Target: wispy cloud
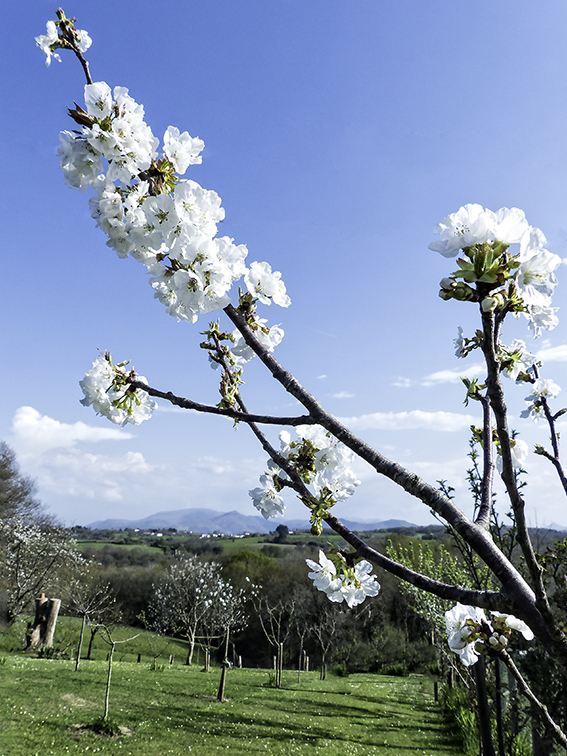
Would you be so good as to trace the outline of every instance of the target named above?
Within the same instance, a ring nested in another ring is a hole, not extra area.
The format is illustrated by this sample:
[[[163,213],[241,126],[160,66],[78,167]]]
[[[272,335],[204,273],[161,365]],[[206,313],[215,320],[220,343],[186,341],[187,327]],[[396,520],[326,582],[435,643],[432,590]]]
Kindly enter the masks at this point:
[[[559,362],[567,361],[567,345],[561,345],[553,347],[545,347],[538,352],[537,355],[538,359],[544,362],[561,361]]]
[[[460,383],[462,377],[473,378],[486,373],[486,368],[480,364],[478,365],[471,365],[463,369],[445,370],[438,371],[431,374],[422,379],[421,385],[426,386],[436,385],[444,383]]]
[[[417,386],[427,387],[449,383],[455,384],[460,383],[462,377],[473,378],[483,375],[486,369],[482,364],[473,364],[465,367],[449,370],[443,370],[432,373],[420,379],[412,379],[400,376],[392,383],[393,386],[403,388],[411,388]]]
[[[353,396],[355,395],[347,391],[342,391],[335,393],[331,394],[331,397],[335,399],[340,399],[351,398],[355,397]]]
[[[428,412],[420,410],[414,410],[407,412],[395,412],[366,414],[357,417],[341,418],[341,422],[354,429],[363,430],[369,429],[378,430],[402,430],[425,429],[447,432],[453,432],[467,428],[478,420],[475,416],[441,411],[435,412]]]

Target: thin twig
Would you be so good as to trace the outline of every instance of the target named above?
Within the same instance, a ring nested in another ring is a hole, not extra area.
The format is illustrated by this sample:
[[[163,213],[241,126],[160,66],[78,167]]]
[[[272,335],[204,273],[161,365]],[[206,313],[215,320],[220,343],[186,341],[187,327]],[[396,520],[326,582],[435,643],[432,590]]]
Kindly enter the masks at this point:
[[[550,727],[553,732],[554,740],[565,748],[567,748],[567,738],[559,726],[554,721],[551,717],[546,707],[535,695],[532,691],[519,670],[506,650],[501,650],[500,656],[516,680],[523,693],[538,710]]]
[[[191,400],[176,396],[171,392],[164,392],[149,386],[141,381],[132,381],[128,386],[135,390],[139,389],[147,392],[150,396],[166,400],[173,405],[184,409],[193,410],[203,413],[214,414],[227,417],[235,420],[247,423],[255,423],[286,426],[295,426],[307,424],[314,424],[316,421],[308,415],[292,417],[280,417],[256,414],[252,414],[245,411],[228,408],[220,408],[215,406],[202,404]]]

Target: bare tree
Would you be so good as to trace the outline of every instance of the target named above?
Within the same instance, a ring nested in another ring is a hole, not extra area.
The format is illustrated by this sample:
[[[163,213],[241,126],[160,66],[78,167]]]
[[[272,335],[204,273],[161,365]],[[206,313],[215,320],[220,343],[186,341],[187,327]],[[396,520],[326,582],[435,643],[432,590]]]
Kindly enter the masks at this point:
[[[283,658],[284,644],[287,639],[292,628],[291,621],[295,611],[295,602],[293,598],[281,599],[273,603],[266,596],[256,599],[256,606],[261,625],[266,638],[276,653],[275,659],[276,687],[282,687]]]
[[[65,592],[70,609],[80,616],[82,620],[76,655],[75,671],[79,670],[85,628],[88,624],[94,631],[91,635],[91,642],[88,649],[92,652],[92,641],[99,628],[119,621],[120,614],[116,606],[110,585],[101,582],[97,575],[86,573],[82,577],[71,582],[67,585]]]

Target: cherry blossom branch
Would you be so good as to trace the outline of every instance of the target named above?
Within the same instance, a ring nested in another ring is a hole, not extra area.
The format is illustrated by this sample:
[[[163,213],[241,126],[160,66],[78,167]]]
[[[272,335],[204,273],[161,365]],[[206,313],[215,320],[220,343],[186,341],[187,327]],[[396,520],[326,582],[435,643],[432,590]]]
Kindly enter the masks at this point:
[[[516,477],[512,462],[510,437],[507,420],[507,412],[502,385],[499,376],[499,364],[497,356],[497,346],[494,341],[495,321],[493,312],[484,312],[481,307],[481,313],[484,336],[481,347],[484,354],[488,372],[486,381],[488,397],[495,417],[502,461],[502,475],[515,516],[518,541],[522,549],[533,584],[538,604],[550,627],[554,625],[543,581],[543,569],[537,560],[529,534],[525,514],[525,506],[516,483]]]
[[[214,414],[227,417],[235,420],[247,423],[256,423],[273,425],[296,426],[317,423],[314,419],[308,415],[292,417],[280,417],[248,413],[247,411],[228,408],[220,408],[215,406],[202,404],[185,398],[179,397],[170,392],[164,392],[149,386],[144,382],[134,380],[128,384],[132,390],[142,390],[153,397],[163,399],[178,407],[203,413]]]
[[[539,399],[543,408],[550,432],[550,438],[553,450],[553,454],[549,453],[543,446],[539,445],[536,448],[536,452],[550,461],[554,466],[560,479],[563,489],[567,495],[567,479],[560,458],[559,439],[555,425],[557,419],[567,412],[567,408],[561,410],[554,414],[551,411],[546,396],[541,395]],[[533,370],[536,380],[540,378],[538,366],[533,364]]]
[[[491,518],[493,502],[492,488],[494,468],[493,459],[492,427],[491,416],[490,403],[487,397],[479,394],[479,399],[483,408],[483,475],[481,483],[481,501],[478,514],[474,523],[489,530]]]
[[[87,84],[93,84],[88,62],[84,57],[77,43],[77,37],[74,25],[75,19],[67,19],[62,8],[58,8],[56,14],[59,20],[59,27],[61,34],[62,42],[62,46],[71,50],[76,56],[80,62],[86,76]]]
[[[491,610],[509,613],[513,605],[512,601],[500,592],[492,591],[478,591],[444,583],[425,576],[387,557],[380,552],[369,546],[350,530],[335,516],[328,514],[324,519],[334,532],[342,536],[350,545],[354,547],[360,556],[418,588],[433,594],[441,598],[465,604],[474,605]]]
[[[277,360],[263,347],[248,326],[245,318],[230,304],[224,311],[242,334],[246,342],[268,369],[276,380],[309,411],[312,418],[369,464],[379,473],[387,477],[409,493],[422,501],[452,526],[479,555],[502,584],[503,594],[510,599],[515,613],[526,621],[544,644],[548,645],[552,642],[550,634],[535,601],[534,593],[521,575],[496,546],[485,529],[473,523],[442,493],[397,463],[391,461],[358,438],[335,418],[328,414],[313,396],[307,392],[295,378],[279,364]],[[554,638],[561,646],[560,654],[567,665],[567,645],[561,637]]]

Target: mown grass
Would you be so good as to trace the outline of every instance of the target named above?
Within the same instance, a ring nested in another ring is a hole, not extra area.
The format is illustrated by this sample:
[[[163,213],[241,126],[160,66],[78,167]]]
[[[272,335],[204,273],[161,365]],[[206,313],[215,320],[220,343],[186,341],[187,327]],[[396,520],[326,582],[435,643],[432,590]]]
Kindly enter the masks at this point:
[[[296,672],[284,672],[284,689],[269,688],[270,673],[264,670],[236,669],[228,671],[225,703],[216,701],[220,670],[206,674],[197,667],[167,666],[152,672],[149,664],[122,662],[114,663],[109,713],[114,722],[132,729],[132,734],[113,739],[76,727],[95,722],[103,712],[107,667],[104,661],[84,662],[75,674],[73,661],[37,659],[11,654],[0,665],[0,697],[3,703],[0,756],[22,756],[97,753],[103,756],[163,756],[167,754],[201,756],[253,754],[336,756],[405,756],[411,754],[431,756],[457,756],[459,750],[442,719],[439,707],[434,703],[430,681],[420,676],[400,678],[357,674],[347,678],[330,677],[321,683],[316,672],[304,673],[298,685]]]
[[[116,543],[109,541],[77,541],[77,549],[80,551],[86,548],[97,550],[102,550],[108,546],[114,548],[122,549],[128,551],[138,549],[143,552],[163,554],[163,548],[156,546],[152,546],[142,543],[144,542],[129,544]]]

